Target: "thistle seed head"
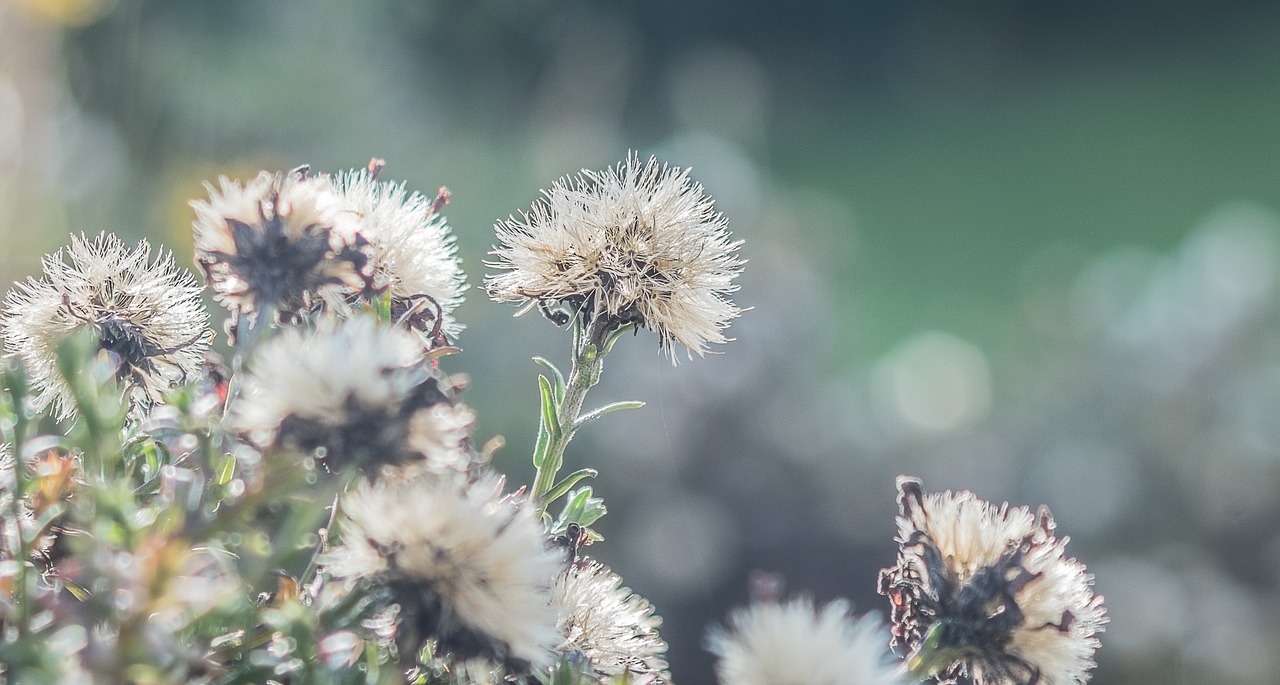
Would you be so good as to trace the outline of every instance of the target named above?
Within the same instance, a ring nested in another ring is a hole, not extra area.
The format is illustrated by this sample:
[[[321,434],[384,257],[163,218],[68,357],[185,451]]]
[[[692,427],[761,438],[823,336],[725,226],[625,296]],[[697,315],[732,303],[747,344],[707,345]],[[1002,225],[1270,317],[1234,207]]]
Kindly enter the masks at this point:
[[[688,170],[659,164],[654,157],[643,163],[633,154],[625,163],[600,172],[586,171],[574,178],[562,178],[527,212],[498,223],[495,228],[499,242],[488,265],[503,272],[489,276],[484,285],[493,300],[535,303],[555,319],[583,318],[584,323],[601,322],[605,330],[616,330],[632,324],[657,332],[661,347],[669,353],[674,343],[681,343],[691,353],[705,354],[709,344],[726,342],[723,330],[741,312],[726,296],[737,289],[735,282],[744,264],[736,253],[741,243],[732,239],[725,220],[701,185],[690,180]]]

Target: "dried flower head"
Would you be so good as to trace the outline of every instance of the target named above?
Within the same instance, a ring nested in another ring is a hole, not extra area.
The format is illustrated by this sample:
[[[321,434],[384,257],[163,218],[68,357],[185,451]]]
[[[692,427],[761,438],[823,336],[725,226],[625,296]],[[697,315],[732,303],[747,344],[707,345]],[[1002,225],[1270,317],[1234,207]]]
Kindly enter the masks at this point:
[[[584,659],[597,681],[608,683],[628,672],[633,683],[660,685],[671,681],[665,656],[668,646],[658,633],[662,618],[654,615],[651,603],[622,586],[622,578],[604,565],[592,560],[574,564],[555,580],[551,601],[559,610],[559,626],[565,641],[557,651],[572,661]]]
[[[856,620],[850,616],[849,605],[842,600],[835,600],[817,612],[810,599],[796,599],[786,603],[760,602],[730,615],[728,630],[714,628],[708,637],[708,648],[719,657],[716,670],[720,685],[791,685],[798,682],[807,685],[898,685],[905,682],[886,649],[884,626],[877,617],[869,616]]]
[[[495,225],[500,245],[491,252],[497,259],[488,265],[506,272],[487,277],[485,286],[495,301],[535,302],[546,312],[559,312],[565,307],[588,323],[597,322],[610,331],[635,323],[657,333],[665,350],[678,341],[692,353],[704,354],[708,344],[726,342],[722,331],[740,311],[725,295],[738,289],[734,282],[744,264],[735,253],[741,242],[731,240],[726,221],[700,186],[689,179],[689,170],[661,165],[653,157],[645,164],[632,154],[625,163],[601,172],[585,171],[576,178],[561,178],[520,220],[512,217]]]
[[[502,480],[488,475],[471,482],[461,478],[422,478],[360,483],[342,499],[341,544],[323,557],[327,573],[337,581],[351,586],[358,581],[390,590],[400,608],[397,640],[403,649],[413,654],[425,639],[434,638],[442,650],[452,652],[460,659],[475,657],[493,658],[514,672],[545,666],[560,638],[556,628],[556,612],[549,602],[550,583],[563,564],[562,555],[547,545],[542,526],[531,509],[501,498]]]
[[[319,298],[338,293],[365,292],[373,287],[370,247],[349,223],[353,217],[328,176],[309,176],[304,166],[285,175],[263,172],[245,185],[222,176],[218,189],[207,183],[210,199],[193,201],[196,259],[217,301],[231,312],[227,331],[233,335],[241,316],[273,311],[277,317],[288,321],[312,310]]]
[[[453,234],[439,212],[449,197],[444,188],[433,202],[417,192],[408,193],[403,183],[381,182],[376,179],[380,167],[376,159],[369,168],[335,175],[334,182],[349,210],[357,217],[360,233],[373,247],[373,275],[379,291],[389,290],[393,318],[419,333],[432,347],[456,338],[463,328],[452,313],[462,302],[466,284]],[[348,315],[361,298],[351,295],[344,297],[331,296],[329,304],[341,314]]]
[[[440,466],[465,469],[471,413],[464,407],[453,407],[453,390],[434,374],[418,338],[407,331],[378,323],[372,316],[360,316],[343,322],[323,321],[319,329],[310,331],[291,327],[263,343],[250,359],[241,397],[232,406],[232,425],[260,447],[287,447],[307,452],[322,448],[325,462],[338,467],[353,463],[366,468],[424,457]]]
[[[209,340],[208,315],[200,300],[201,289],[192,274],[177,268],[171,253],[160,252],[153,261],[149,244],[144,240],[131,250],[114,234],[101,233],[94,239],[73,235],[69,246],[43,258],[43,278],[19,283],[7,294],[2,321],[7,353],[21,357],[38,393],[34,401],[41,409],[52,402],[60,419],[68,419],[76,412],[71,388],[57,369],[57,346],[76,329],[92,329],[99,349],[109,356],[135,410],[144,410],[161,401],[164,393],[189,379],[195,380]]]
[[[1066,538],[1054,537],[1055,523],[1046,507],[1034,515],[1025,507],[995,506],[966,491],[924,494],[920,480],[900,476],[898,480],[900,514],[898,520],[900,549],[896,565],[882,570],[879,591],[891,598],[893,644],[910,650],[908,662],[914,673],[937,676],[940,683],[972,682],[978,685],[1065,685],[1087,682],[1106,618],[1101,596],[1094,595],[1091,576],[1080,562],[1065,555]]]

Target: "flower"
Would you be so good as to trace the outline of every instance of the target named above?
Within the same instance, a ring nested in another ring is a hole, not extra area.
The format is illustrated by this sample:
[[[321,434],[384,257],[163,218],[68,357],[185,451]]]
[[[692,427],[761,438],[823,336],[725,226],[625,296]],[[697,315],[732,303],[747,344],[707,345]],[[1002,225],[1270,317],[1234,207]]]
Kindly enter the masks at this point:
[[[221,177],[218,189],[207,183],[210,199],[193,201],[196,259],[216,300],[231,312],[227,333],[233,336],[242,315],[274,311],[277,318],[290,321],[306,314],[325,295],[368,291],[373,285],[368,242],[354,230],[344,201],[327,176],[308,176],[306,166],[284,175],[262,172],[247,184]]]
[[[761,602],[730,614],[729,629],[713,629],[708,636],[708,648],[719,657],[716,670],[720,685],[789,685],[794,682],[809,685],[898,685],[905,682],[888,657],[883,626],[876,616],[851,619],[848,602],[836,599],[817,612],[811,599],[796,599],[785,603]]]
[[[461,478],[423,478],[362,481],[344,497],[340,505],[345,519],[340,528],[341,544],[325,554],[322,560],[329,577],[352,588],[360,581],[389,590],[400,608],[397,640],[407,653],[415,653],[424,639],[435,638],[441,650],[451,652],[460,659],[479,657],[495,659],[514,672],[546,666],[552,649],[561,639],[556,629],[556,610],[549,604],[551,580],[563,566],[563,555],[548,545],[534,510],[500,498],[502,479],[485,475],[471,482]]]
[[[408,193],[403,183],[378,182],[376,176],[381,167],[376,159],[369,168],[339,174],[334,177],[335,186],[350,211],[357,217],[360,233],[373,247],[373,275],[380,288],[389,288],[393,317],[421,334],[429,345],[436,346],[439,338],[454,339],[464,327],[453,317],[453,310],[462,303],[466,285],[454,237],[439,210],[449,197],[443,187],[434,202],[417,193]],[[329,297],[329,305],[344,315],[350,315],[353,297]]]
[[[1095,663],[1093,659],[1106,618],[1101,596],[1094,595],[1091,576],[1080,562],[1065,555],[1066,538],[1054,537],[1055,523],[1046,507],[1034,515],[1025,507],[993,506],[967,491],[924,494],[920,480],[901,476],[898,480],[900,514],[898,520],[900,549],[896,565],[882,570],[879,591],[891,598],[893,643],[910,649],[908,664],[918,675],[937,675],[940,683],[972,682],[978,685],[1062,685],[1086,682]]]
[[[101,233],[94,239],[73,235],[69,246],[43,258],[43,278],[16,284],[5,299],[5,310],[0,320],[8,353],[21,358],[38,393],[34,402],[40,409],[52,403],[60,420],[68,419],[76,412],[71,388],[57,368],[57,348],[74,330],[88,328],[96,335],[97,348],[107,354],[115,366],[115,373],[136,410],[161,402],[164,393],[196,376],[209,341],[208,316],[200,300],[201,290],[193,275],[176,267],[171,253],[161,252],[152,261],[150,245],[144,240],[131,250],[114,234]]]
[[[731,240],[726,220],[700,185],[689,180],[689,170],[659,165],[654,157],[644,164],[632,154],[625,163],[601,172],[584,171],[576,178],[562,178],[520,219],[511,217],[495,226],[500,245],[491,252],[497,259],[487,265],[506,272],[487,277],[485,285],[490,296],[497,301],[536,302],[547,313],[566,306],[587,324],[595,323],[610,332],[635,323],[656,332],[665,350],[678,341],[692,353],[704,354],[709,343],[725,343],[723,330],[741,311],[724,296],[738,288],[734,282],[744,264],[735,253],[741,242]]]
[[[571,659],[585,658],[596,680],[607,683],[629,671],[633,683],[652,683],[656,685],[670,682],[665,655],[668,646],[657,633],[662,620],[653,614],[653,607],[649,602],[622,585],[622,578],[604,565],[594,561],[585,561],[573,565],[556,579],[552,592],[552,602],[559,610],[559,626],[565,641],[557,651]]]
[[[419,339],[407,331],[380,324],[371,316],[360,316],[340,323],[327,320],[315,331],[290,328],[263,343],[250,358],[242,396],[233,403],[231,425],[260,446],[288,447],[309,452],[323,447],[325,461],[336,466],[402,463],[420,455],[440,467],[464,469],[469,459],[467,436],[473,417],[467,408],[453,405],[453,390],[432,372]]]

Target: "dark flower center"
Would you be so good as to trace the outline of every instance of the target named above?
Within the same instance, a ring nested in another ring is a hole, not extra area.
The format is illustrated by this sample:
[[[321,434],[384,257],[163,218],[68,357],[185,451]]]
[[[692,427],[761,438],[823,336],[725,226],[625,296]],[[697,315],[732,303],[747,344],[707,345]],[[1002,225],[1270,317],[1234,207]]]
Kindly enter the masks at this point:
[[[397,632],[397,641],[403,653],[416,653],[426,639],[434,638],[441,651],[452,652],[458,657],[485,657],[500,661],[511,675],[527,673],[530,667],[528,662],[512,655],[508,644],[484,632],[471,628],[462,620],[450,598],[443,595],[427,581],[405,577],[398,572],[392,572],[387,583],[394,597],[401,598],[402,621]]]
[[[291,240],[284,230],[284,221],[280,216],[273,213],[256,226],[229,219],[228,223],[236,248],[236,255],[217,254],[231,270],[244,280],[248,288],[256,297],[273,304],[289,301],[297,298],[310,287],[321,284],[312,282],[317,278],[312,272],[325,258],[329,250],[328,229],[314,223],[304,228],[299,239]]]
[[[427,376],[400,402],[387,405],[373,405],[362,402],[354,395],[349,395],[343,405],[340,423],[334,424],[332,415],[321,417],[289,415],[281,422],[278,438],[279,443],[309,453],[323,447],[325,451],[325,463],[332,469],[340,469],[351,463],[371,474],[379,465],[400,463],[414,456],[405,449],[411,420],[417,411],[451,401],[435,377]],[[405,369],[393,369],[384,373],[407,373]]]
[[[113,313],[109,313],[98,320],[96,327],[99,339],[99,347],[110,354],[119,363],[116,373],[117,379],[122,381],[131,377],[138,381],[139,374],[150,374],[156,371],[155,363],[151,358],[164,354],[166,350],[148,339],[135,325]]]

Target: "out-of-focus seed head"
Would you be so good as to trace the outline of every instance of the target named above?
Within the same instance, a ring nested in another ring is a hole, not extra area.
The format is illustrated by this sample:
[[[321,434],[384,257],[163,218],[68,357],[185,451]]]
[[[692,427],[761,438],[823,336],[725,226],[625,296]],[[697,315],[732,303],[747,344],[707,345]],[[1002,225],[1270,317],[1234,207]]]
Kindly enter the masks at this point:
[[[415,653],[425,639],[434,639],[441,650],[453,652],[458,659],[490,658],[514,673],[546,667],[560,638],[556,622],[557,612],[550,602],[550,585],[563,564],[562,556],[546,543],[543,528],[532,509],[501,497],[502,479],[490,476],[473,480],[439,477],[384,480],[360,483],[342,499],[341,544],[322,557],[326,575],[353,589],[357,584],[390,590],[392,602],[399,606],[396,640],[404,651]]]
[[[727,629],[717,628],[709,633],[707,646],[718,658],[716,672],[721,685],[906,685],[899,668],[893,664],[885,640],[886,634],[880,618],[869,616],[856,620],[851,617],[847,601],[836,600],[817,611],[810,599],[796,599],[785,603],[759,602],[731,613]]]
[[[232,408],[231,425],[262,448],[283,447],[306,452],[322,449],[326,463],[336,469],[352,463],[371,473],[382,464],[396,465],[425,460],[430,467],[452,471],[466,470],[470,465],[469,429],[474,418],[467,407],[455,404],[452,388],[437,375],[426,360],[420,340],[410,332],[381,323],[368,315],[341,322],[327,320],[315,331],[291,328],[264,342],[250,359],[242,393]]]

